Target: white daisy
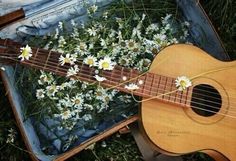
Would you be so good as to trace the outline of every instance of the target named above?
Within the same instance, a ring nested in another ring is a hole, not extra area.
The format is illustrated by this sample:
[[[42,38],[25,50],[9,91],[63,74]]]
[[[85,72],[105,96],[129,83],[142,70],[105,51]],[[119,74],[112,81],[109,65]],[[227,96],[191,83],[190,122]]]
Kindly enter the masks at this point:
[[[153,36],[153,39],[158,42],[163,41],[167,39],[167,36],[164,34],[157,34]]]
[[[107,48],[107,44],[105,40],[101,38],[100,41],[101,46],[105,49]]]
[[[73,66],[75,67],[70,67],[67,72],[67,77],[69,77],[77,74],[79,71],[78,65]]]
[[[106,19],[108,18],[108,12],[107,11],[103,13],[103,18]]]
[[[128,84],[130,85],[125,85],[125,88],[129,90],[135,90],[140,88],[135,84],[133,83]]]
[[[107,57],[105,57],[105,58],[100,60],[98,64],[99,69],[108,70],[113,70],[113,69],[116,64],[116,63],[111,61],[111,58]]]
[[[81,107],[83,104],[84,100],[81,95],[82,94],[77,94],[76,96],[72,98],[72,102],[76,108]]]
[[[54,79],[52,75],[51,74],[45,75],[47,74],[41,71],[42,74],[41,74],[39,79],[38,82],[41,86],[42,85],[46,83],[51,84],[52,83]]]
[[[80,52],[81,55],[83,55],[87,53],[87,49],[88,47],[86,43],[82,42],[80,42],[78,46],[76,48],[77,51]]]
[[[96,66],[97,64],[97,58],[93,56],[89,56],[83,60],[84,63],[88,65],[90,66],[88,67]]]
[[[132,39],[128,40],[126,40],[126,44],[128,49],[131,50],[132,50],[138,47],[138,44]]]
[[[177,79],[175,81],[176,89],[177,87],[179,91],[182,91],[191,86],[192,86],[192,84],[190,80],[190,79],[185,76],[179,76],[181,77],[177,77]]]
[[[92,28],[88,28],[87,31],[89,34],[89,36],[96,36],[97,35],[97,31],[93,26]]]
[[[94,77],[97,81],[101,82],[105,80],[108,80],[104,77],[102,77],[98,75],[95,75]]]
[[[105,89],[101,87],[96,89],[98,90],[95,92],[95,95],[97,100],[104,100],[105,95],[106,97],[107,90],[105,90]]]
[[[69,110],[65,110],[67,111],[62,112],[60,115],[63,120],[65,120],[69,119],[72,115],[71,111]]]
[[[67,94],[65,98],[64,96],[64,98],[59,100],[59,104],[61,104],[61,106],[66,107],[67,107],[71,108],[73,105],[73,103],[70,98],[68,94]]]
[[[68,64],[66,63],[73,65],[75,63],[76,59],[75,57],[70,55],[71,54],[66,54],[65,58],[63,55],[60,56],[59,61],[62,67],[64,64]]]
[[[63,36],[60,36],[58,42],[58,47],[62,48],[62,46],[63,48],[65,44],[66,46],[66,42]]]
[[[21,55],[18,56],[19,59],[20,57],[22,62],[23,61],[26,59],[27,60],[30,60],[28,59],[32,56],[31,52],[32,54],[32,50],[30,46],[26,45],[26,47],[21,47],[20,49]]]
[[[58,92],[59,87],[54,84],[51,85],[46,87],[46,91],[48,96],[54,96],[56,92]]]
[[[36,95],[37,99],[41,99],[45,97],[44,93],[45,95],[45,91],[43,89],[39,89],[36,91]]]
[[[88,121],[92,119],[92,115],[90,114],[85,114],[82,118],[86,121]]]
[[[58,26],[62,31],[63,29],[63,22],[59,22],[58,25]]]
[[[87,11],[89,13],[87,14],[92,14],[96,12],[98,8],[98,7],[99,6],[93,5],[89,7]]]

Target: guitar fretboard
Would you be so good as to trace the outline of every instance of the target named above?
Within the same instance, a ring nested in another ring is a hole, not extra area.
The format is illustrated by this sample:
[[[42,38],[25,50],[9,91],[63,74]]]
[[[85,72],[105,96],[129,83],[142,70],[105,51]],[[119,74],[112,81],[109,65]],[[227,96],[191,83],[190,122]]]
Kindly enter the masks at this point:
[[[184,91],[176,91],[175,78],[160,75],[152,73],[148,73],[142,74],[138,71],[133,69],[125,68],[120,66],[116,66],[112,71],[104,71],[99,75],[108,79],[102,82],[101,81],[101,85],[109,88],[115,88],[121,91],[132,94],[146,98],[154,97],[153,98],[185,106],[190,106],[191,99],[190,95],[191,87]],[[0,45],[4,45],[7,49],[1,50],[1,55],[9,56],[10,54],[22,65],[46,71],[54,73],[61,76],[66,76],[67,72],[71,65],[67,64],[61,66],[59,62],[60,53],[54,51],[37,48],[32,48],[32,56],[29,60],[25,61],[20,61],[17,59],[20,52],[20,44],[7,40],[0,40]],[[85,64],[81,61],[77,61],[76,63],[80,70],[77,75],[71,76],[77,79],[88,82],[96,82],[96,79],[94,77],[96,68],[92,68]],[[132,91],[125,88],[125,86],[131,83],[138,85],[139,89]]]

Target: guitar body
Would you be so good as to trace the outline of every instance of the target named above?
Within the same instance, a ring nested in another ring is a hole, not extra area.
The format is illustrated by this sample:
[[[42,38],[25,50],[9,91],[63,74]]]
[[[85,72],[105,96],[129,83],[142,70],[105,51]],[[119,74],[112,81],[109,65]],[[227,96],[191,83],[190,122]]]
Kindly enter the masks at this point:
[[[236,62],[222,62],[213,58],[200,49],[191,45],[173,45],[164,49],[157,55],[150,68],[149,72],[176,78],[179,76],[186,76],[189,78],[196,76],[200,74],[201,75],[192,81],[193,87],[202,84],[210,86],[219,92],[221,101],[218,111],[207,116],[197,113],[190,107],[185,107],[172,104],[167,102],[159,101],[154,99],[143,103],[140,111],[141,117],[141,124],[144,134],[149,142],[151,143],[163,153],[171,155],[176,155],[189,153],[197,151],[203,151],[210,155],[217,160],[236,160]],[[189,96],[193,95],[194,91],[192,91]],[[224,70],[214,71],[218,69],[222,69]]]

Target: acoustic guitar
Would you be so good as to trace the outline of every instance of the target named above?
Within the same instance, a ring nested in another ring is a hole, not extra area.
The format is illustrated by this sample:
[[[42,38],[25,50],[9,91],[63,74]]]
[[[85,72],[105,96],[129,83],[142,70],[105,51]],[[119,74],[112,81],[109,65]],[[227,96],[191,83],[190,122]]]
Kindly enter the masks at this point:
[[[156,148],[163,153],[171,155],[179,155],[199,151],[205,152],[217,160],[236,160],[236,62],[224,62],[214,59],[202,50],[192,45],[179,44],[177,45],[172,45],[163,49],[155,58],[148,72],[142,74],[135,70],[117,66],[111,71],[103,71],[102,76],[108,78],[100,84],[106,87],[114,87],[121,91],[142,97],[143,102],[140,111],[140,122],[141,128],[146,139]],[[67,71],[70,66],[67,64],[61,66],[58,61],[60,53],[37,48],[33,48],[33,55],[28,61],[19,61],[18,57],[21,45],[15,42],[8,40],[0,40],[0,49],[1,61],[10,64],[18,62],[22,65],[55,73],[62,76],[66,75]],[[89,67],[81,62],[77,62],[80,72],[74,77],[84,81],[95,82],[95,69]],[[182,91],[177,90],[175,83],[176,78],[180,76],[186,76],[191,80],[192,86]],[[128,81],[139,85],[139,89],[131,91],[125,88]],[[127,77],[126,82],[121,78]],[[138,84],[142,80],[143,84]]]

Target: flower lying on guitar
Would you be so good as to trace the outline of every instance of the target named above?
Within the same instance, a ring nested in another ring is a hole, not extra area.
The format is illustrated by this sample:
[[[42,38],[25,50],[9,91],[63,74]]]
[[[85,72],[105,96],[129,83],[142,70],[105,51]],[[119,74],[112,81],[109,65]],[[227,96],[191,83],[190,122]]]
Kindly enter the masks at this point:
[[[185,76],[179,76],[181,77],[177,77],[177,79],[175,81],[176,87],[177,87],[179,91],[183,91],[184,90],[191,86],[192,86],[192,84],[190,80],[190,79]]]
[[[20,57],[22,62],[23,61],[26,59],[27,60],[30,60],[28,59],[32,56],[31,52],[32,54],[32,50],[30,46],[26,45],[26,47],[21,47],[20,49],[21,55],[18,56],[19,59]]]

